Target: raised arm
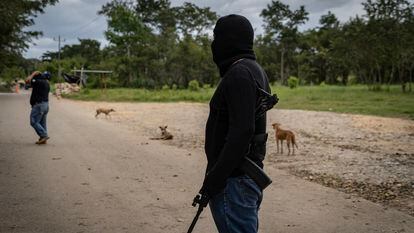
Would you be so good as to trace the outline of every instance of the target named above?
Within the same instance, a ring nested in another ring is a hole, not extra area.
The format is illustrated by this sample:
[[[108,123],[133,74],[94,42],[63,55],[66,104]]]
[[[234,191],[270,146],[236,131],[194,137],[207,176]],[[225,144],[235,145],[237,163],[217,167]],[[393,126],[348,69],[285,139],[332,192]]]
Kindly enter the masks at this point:
[[[40,71],[34,71],[33,73],[26,78],[26,83],[30,83],[32,81],[33,77],[34,77],[39,74],[40,74]]]

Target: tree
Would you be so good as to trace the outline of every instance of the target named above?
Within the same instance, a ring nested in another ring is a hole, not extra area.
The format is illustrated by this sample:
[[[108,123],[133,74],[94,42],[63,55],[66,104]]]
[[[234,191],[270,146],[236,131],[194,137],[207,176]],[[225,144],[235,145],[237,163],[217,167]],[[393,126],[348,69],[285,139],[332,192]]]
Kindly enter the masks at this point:
[[[170,78],[177,84],[182,87],[187,87],[190,80],[197,80],[202,83],[215,83],[217,75],[213,75],[216,73],[215,65],[211,62],[212,58],[210,47],[211,42],[206,34],[207,30],[212,28],[218,18],[217,14],[208,8],[201,8],[191,3],[184,3],[183,5],[173,8],[177,24],[177,28],[181,34],[181,36],[176,49],[171,52],[171,60],[169,61],[170,69],[176,75]],[[180,74],[178,78],[177,74]]]
[[[367,31],[375,40],[373,45],[378,49],[379,56],[376,56],[370,68],[372,73],[371,78],[373,84],[377,85],[382,83],[384,79],[388,80],[388,84],[392,84],[397,76],[402,88],[402,91],[406,91],[406,81],[409,81],[405,77],[408,69],[407,65],[409,62],[410,56],[404,56],[405,51],[409,50],[413,36],[410,32],[409,26],[414,14],[414,4],[407,0],[367,0],[363,5],[366,12],[367,26]]]
[[[102,7],[100,13],[106,15],[108,19],[108,29],[105,33],[111,47],[106,51],[111,51],[112,58],[106,57],[104,52],[104,59],[111,59],[111,64],[116,63],[115,70],[120,80],[124,77],[129,77],[122,82],[122,86],[159,87],[166,83],[177,84],[181,87],[186,87],[189,80],[196,79],[201,82],[205,80],[215,80],[216,74],[211,72],[213,66],[210,49],[210,41],[204,33],[211,28],[217,18],[216,13],[207,8],[200,8],[193,4],[186,3],[181,6],[171,7],[168,0],[125,1],[115,0]],[[208,70],[207,75],[203,72]]]
[[[140,0],[136,2],[134,8],[136,13],[139,19],[145,24],[150,27],[154,30],[158,30],[160,32],[164,32],[170,28],[174,28],[176,23],[175,20],[174,15],[170,6],[171,4],[169,0]]]
[[[265,24],[265,30],[269,37],[277,41],[280,48],[281,60],[280,78],[282,82],[285,82],[285,73],[289,76],[290,74],[290,68],[291,67],[287,66],[287,71],[285,72],[285,61],[288,61],[288,64],[294,64],[293,56],[298,40],[299,35],[298,30],[298,26],[305,23],[308,19],[308,13],[303,6],[296,10],[292,11],[289,6],[279,1],[273,1],[269,4],[268,4],[266,9],[262,10],[261,14],[259,14],[263,17]]]
[[[137,75],[132,64],[134,59],[132,52],[140,52],[145,49],[144,47],[148,44],[151,30],[143,21],[141,16],[135,10],[135,5],[130,2],[119,1],[115,0],[103,6],[101,11],[99,13],[108,16],[108,28],[105,34],[110,43],[114,44],[119,52],[117,56],[121,56],[121,61],[126,64],[126,68],[121,70],[126,73],[120,72],[128,78],[123,83],[124,86],[130,86],[136,77]]]
[[[78,39],[80,43],[78,44],[70,45],[66,45],[62,47],[61,57],[64,59],[67,58],[80,57],[85,58],[87,62],[85,65],[99,63],[100,59],[100,42],[96,40],[90,39]],[[50,53],[44,54],[47,56],[51,56],[55,57],[55,54],[48,52]]]
[[[182,6],[178,6],[173,9],[177,20],[178,28],[180,30],[184,37],[192,34],[196,32],[196,35],[200,35],[206,30],[210,28],[214,25],[218,18],[218,16],[215,12],[211,11],[209,7],[201,8],[196,5],[192,3],[185,2]]]
[[[23,79],[26,77],[25,74],[25,72],[23,68],[18,66],[14,66],[10,67],[4,68],[0,75],[1,76],[3,81],[5,81],[9,83],[15,81],[13,80]]]
[[[320,82],[325,82],[329,84],[337,84],[337,77],[341,74],[343,75],[342,79],[344,84],[346,84],[346,80],[349,72],[342,65],[343,61],[340,57],[336,57],[334,52],[341,48],[340,47],[337,39],[342,37],[341,31],[340,24],[338,20],[334,14],[329,11],[326,15],[322,15],[319,21],[321,25],[318,30],[314,32],[317,38],[317,42],[315,48],[319,51],[318,54],[319,78]],[[343,53],[344,51],[340,51]]]
[[[14,64],[24,50],[27,49],[32,38],[36,38],[41,35],[41,31],[36,31],[22,30],[25,28],[34,24],[33,18],[39,13],[43,13],[43,9],[50,4],[55,4],[58,0],[40,0],[36,1],[22,0],[14,0],[12,1],[0,1],[0,17],[2,21],[0,25],[0,74],[5,67],[6,67]]]

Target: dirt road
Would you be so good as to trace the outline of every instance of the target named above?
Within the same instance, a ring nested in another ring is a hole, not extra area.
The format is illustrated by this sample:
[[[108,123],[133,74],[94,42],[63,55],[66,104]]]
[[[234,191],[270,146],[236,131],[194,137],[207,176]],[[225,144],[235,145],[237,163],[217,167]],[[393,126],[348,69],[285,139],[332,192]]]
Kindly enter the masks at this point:
[[[178,233],[185,232],[195,212],[190,203],[201,183],[205,164],[205,159],[199,147],[190,146],[184,142],[180,147],[173,142],[169,143],[148,140],[148,136],[131,129],[131,124],[116,124],[117,119],[95,119],[89,107],[81,103],[66,100],[58,101],[52,99],[48,125],[51,138],[47,146],[38,146],[33,143],[37,138],[28,122],[29,107],[28,102],[29,95],[0,94],[0,232],[133,232],[154,233],[161,232]],[[266,191],[261,213],[261,232],[278,233],[293,232],[297,233],[322,232],[329,233],[414,232],[414,218],[404,213],[298,178],[273,166],[268,166],[267,171],[275,183]],[[207,209],[196,227],[196,232],[215,232],[210,214]],[[187,114],[189,121],[204,121]],[[142,118],[148,113],[142,113]]]

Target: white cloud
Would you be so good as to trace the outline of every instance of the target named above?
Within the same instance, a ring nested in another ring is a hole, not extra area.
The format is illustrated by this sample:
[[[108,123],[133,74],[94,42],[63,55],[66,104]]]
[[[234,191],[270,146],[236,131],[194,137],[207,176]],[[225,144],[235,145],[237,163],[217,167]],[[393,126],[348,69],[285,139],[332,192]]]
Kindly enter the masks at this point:
[[[55,42],[52,38],[46,38],[42,37],[44,38],[35,39],[33,42],[35,45],[43,47],[47,47],[52,45],[56,43]]]
[[[362,5],[363,0],[351,0],[352,4],[347,4],[340,7],[333,8],[331,11],[336,15],[341,22],[345,22],[349,20],[351,18],[349,17],[354,17],[357,15],[362,16],[364,13]]]
[[[78,43],[78,38],[90,38],[95,39],[106,45],[107,43],[103,33],[107,26],[106,20],[104,16],[98,16],[97,13],[101,8],[102,5],[110,0],[62,0],[54,6],[48,6],[45,10],[45,14],[38,16],[35,20],[35,25],[34,25],[26,30],[38,30],[43,32],[43,37],[35,41],[24,55],[25,57],[38,58],[45,52],[49,50],[53,51],[57,51],[58,45],[57,41],[52,38],[56,38],[60,35],[62,39],[62,46],[69,44]],[[44,44],[47,40],[48,44]]]

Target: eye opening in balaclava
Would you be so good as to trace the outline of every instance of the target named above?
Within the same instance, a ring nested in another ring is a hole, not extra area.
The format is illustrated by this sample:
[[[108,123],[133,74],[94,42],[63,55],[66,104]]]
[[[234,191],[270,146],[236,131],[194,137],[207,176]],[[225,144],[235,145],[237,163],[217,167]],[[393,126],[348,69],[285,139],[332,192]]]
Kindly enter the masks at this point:
[[[243,58],[256,59],[253,49],[254,31],[248,19],[242,16],[233,14],[227,16],[221,17],[217,22],[214,29],[214,39],[211,45],[213,55],[213,59],[220,71],[220,76],[224,76],[229,67],[236,61]]]

